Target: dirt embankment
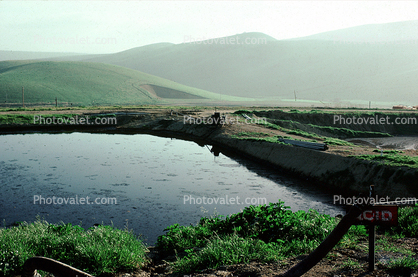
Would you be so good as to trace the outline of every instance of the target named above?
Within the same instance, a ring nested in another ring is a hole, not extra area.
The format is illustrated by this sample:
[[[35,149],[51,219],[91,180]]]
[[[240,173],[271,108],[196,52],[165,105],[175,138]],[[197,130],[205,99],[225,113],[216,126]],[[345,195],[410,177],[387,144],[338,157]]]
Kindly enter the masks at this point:
[[[418,136],[418,114],[416,111],[404,112],[395,111],[375,112],[345,111],[322,112],[286,112],[279,110],[270,110],[268,111],[261,111],[255,112],[256,116],[270,118],[272,121],[276,120],[284,127],[294,126],[298,129],[309,132],[314,132],[320,135],[343,138],[347,138],[342,132],[338,133],[334,128],[344,128],[355,131],[366,132],[374,132],[387,133],[393,135],[401,135]]]
[[[256,161],[274,166],[279,170],[295,175],[300,178],[307,179],[316,185],[339,194],[355,196],[360,192],[366,193],[370,185],[375,185],[376,193],[383,197],[389,196],[393,201],[397,197],[418,197],[418,170],[413,168],[389,166],[378,163],[361,160],[346,156],[362,154],[372,154],[375,148],[365,147],[330,146],[328,151],[319,151],[264,141],[250,140],[244,140],[231,137],[242,132],[253,132],[266,133],[273,136],[277,135],[290,136],[277,130],[272,130],[256,124],[226,124],[221,127],[216,127],[205,124],[185,124],[183,116],[169,110],[152,110],[141,110],[135,115],[129,115],[132,111],[125,114],[118,111],[118,126],[95,126],[94,128],[87,126],[53,126],[28,125],[22,126],[2,126],[3,133],[31,131],[57,131],[64,130],[97,132],[146,133],[174,136],[191,140],[199,140],[245,156]],[[312,120],[313,124],[319,124],[320,115],[310,114],[295,114],[300,123]],[[213,111],[188,111],[195,116],[209,116]],[[267,115],[276,118],[282,115],[280,111],[275,111]],[[417,155],[416,150],[410,150],[410,155]],[[322,119],[323,123],[331,119]]]

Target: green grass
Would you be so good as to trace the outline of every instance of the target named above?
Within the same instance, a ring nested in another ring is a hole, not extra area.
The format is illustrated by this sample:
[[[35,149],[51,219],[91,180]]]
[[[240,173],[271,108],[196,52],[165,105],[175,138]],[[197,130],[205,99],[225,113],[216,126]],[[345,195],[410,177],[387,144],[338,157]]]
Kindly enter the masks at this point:
[[[284,143],[279,141],[277,137],[271,137],[265,136],[258,134],[256,134],[252,136],[251,135],[249,136],[243,135],[237,134],[239,135],[232,135],[229,137],[242,140],[257,141],[265,141],[267,142],[281,144],[285,145],[289,145],[291,144]]]
[[[414,253],[412,250],[398,247],[393,244],[395,243],[391,243],[387,237],[381,237],[383,238],[379,238],[376,242],[376,250],[381,250],[389,252],[400,253],[408,255],[413,255]]]
[[[221,238],[219,237],[212,239],[202,250],[194,252],[192,248],[185,257],[172,265],[175,272],[189,273],[208,268],[216,268],[222,265],[229,264],[247,263],[254,260],[264,262],[271,262],[280,260],[282,258],[280,254],[280,245],[271,243],[268,244],[260,240],[250,239],[252,238],[245,239],[235,234]]]
[[[397,274],[402,274],[402,276],[410,276],[412,272],[413,271],[418,269],[418,264],[417,260],[410,256],[406,257],[404,257],[396,259],[391,260],[388,264],[387,267],[392,271]]]
[[[362,131],[354,130],[346,128],[329,126],[323,126],[312,124],[305,124],[292,120],[287,120],[282,119],[278,120],[274,120],[274,124],[275,124],[284,128],[297,131],[301,129],[309,130],[311,132],[324,133],[328,136],[345,138],[376,137],[390,137],[391,135],[387,133],[367,131]]]
[[[337,225],[339,220],[312,210],[308,212],[301,211],[291,212],[281,201],[267,205],[253,206],[245,208],[242,212],[225,217],[215,216],[202,218],[197,225],[183,226],[176,224],[168,227],[166,235],[158,237],[157,247],[168,253],[173,253],[177,254],[177,260],[171,264],[175,272],[190,273],[207,267],[214,268],[223,265],[238,263],[246,263],[252,260],[263,262],[279,261],[289,257],[306,254],[314,250]],[[413,230],[417,230],[418,212],[416,208],[400,208],[399,225],[390,229],[392,233],[401,233],[414,236]],[[360,244],[360,239],[364,239],[367,234],[365,226],[357,225],[351,227],[349,231],[337,245],[336,248],[346,248],[357,249]],[[386,244],[386,240],[382,240],[384,250],[400,252],[408,255],[412,252]],[[342,266],[347,269],[359,268],[359,263],[349,260]]]
[[[405,156],[396,154],[384,154],[382,155],[363,155],[351,156],[349,157],[354,157],[358,159],[384,163],[384,164],[392,166],[405,166],[413,168],[418,168],[418,157]]]
[[[174,272],[186,274],[208,268],[214,268],[224,265],[254,261],[265,262],[273,262],[311,252],[328,236],[338,223],[340,219],[321,214],[314,210],[293,212],[280,199],[278,203],[246,207],[242,212],[226,216],[214,216],[201,218],[198,224],[186,226],[175,224],[166,228],[166,234],[158,237],[157,246],[162,253],[176,256],[176,260],[170,264]],[[32,223],[21,223],[17,226],[8,228],[0,228],[0,276],[13,276],[21,274],[22,265],[26,259],[37,255],[49,257],[63,262],[97,276],[106,273],[131,272],[147,264],[146,248],[140,239],[127,230],[119,230],[109,226],[100,226],[86,230],[80,227],[69,224],[51,224],[38,219]],[[399,225],[386,230],[378,228],[378,232],[386,232],[386,236],[417,236],[418,225],[418,206],[399,208]],[[347,248],[358,249],[367,234],[366,228],[361,225],[352,227],[335,248]],[[378,241],[376,248],[411,255],[411,251],[395,247],[389,243],[386,237]],[[417,262],[410,258],[393,261],[389,268],[415,268]],[[357,267],[357,263],[347,259],[343,267],[349,269]]]
[[[340,268],[347,270],[351,270],[354,269],[359,268],[361,267],[360,263],[349,258],[343,263],[343,264]]]
[[[61,121],[65,124],[76,124],[76,117],[79,122],[82,117],[85,120],[89,119],[89,123],[94,123],[94,119],[104,118],[108,118],[115,117],[115,114],[110,114],[93,116],[89,115],[89,116],[84,115],[70,114],[58,114],[36,115],[28,115],[11,114],[7,115],[0,115],[0,124],[31,124],[38,125],[47,124],[48,120],[51,122],[56,122],[60,123]],[[86,122],[88,121],[83,121]]]
[[[105,273],[114,273],[124,271],[132,271],[143,266],[147,263],[146,252],[147,250],[145,246],[132,232],[125,230],[119,230],[109,226],[100,226],[86,230],[79,226],[68,224],[50,224],[45,221],[38,219],[32,223],[22,223],[18,226],[7,228],[0,228],[0,275],[8,277],[20,274],[24,261],[29,258],[35,256],[43,256],[58,260],[73,266],[96,276]]]
[[[214,216],[202,218],[196,226],[181,226],[177,224],[170,226],[166,229],[168,234],[158,237],[157,246],[168,253],[187,253],[186,257],[180,257],[171,265],[179,271],[185,270],[190,271],[204,268],[208,263],[212,267],[223,264],[223,265],[236,263],[240,259],[244,262],[251,260],[266,261],[280,260],[284,258],[308,253],[316,248],[335,227],[339,220],[328,215],[320,214],[312,209],[308,212],[301,211],[293,212],[281,201],[267,205],[253,206],[246,207],[242,212],[225,217]],[[340,243],[340,247],[354,246],[358,244],[358,236],[367,234],[364,226],[352,226],[349,232]],[[210,256],[210,263],[206,257]]]
[[[351,146],[355,146],[354,144],[340,139],[328,137],[320,136],[316,134],[307,132],[300,130],[292,130],[285,128],[281,127],[278,125],[272,123],[266,122],[268,123],[260,123],[260,125],[264,125],[263,126],[271,129],[275,129],[286,133],[289,134],[300,136],[307,138],[316,140],[320,140],[329,145]]]
[[[378,132],[366,131],[359,131],[346,128],[338,127],[326,126],[322,126],[311,124],[306,124],[310,127],[317,130],[324,131],[328,133],[338,137],[351,138],[360,138],[365,137],[363,138],[374,137],[391,137],[391,135],[387,133]]]
[[[375,149],[374,151],[373,149],[373,152],[380,153],[384,152],[382,153],[386,154],[397,154],[404,153],[404,151],[398,150],[384,150]]]
[[[250,110],[241,109],[236,111],[232,114],[235,114],[240,115],[245,114],[250,115],[254,112],[248,111]]]
[[[59,103],[64,102],[87,106],[124,104],[128,103],[139,104],[162,104],[169,103],[174,99],[161,99],[145,89],[142,85],[152,85],[186,93],[190,97],[206,98],[199,99],[198,103],[209,103],[213,101],[219,101],[220,95],[212,92],[190,87],[165,79],[128,68],[105,64],[82,62],[23,61],[22,61],[5,61],[0,63],[0,100],[3,104],[7,99],[7,103],[22,103],[22,86],[24,89],[25,103],[46,103],[55,104],[55,96]],[[222,101],[254,101],[254,99],[222,95]],[[179,96],[180,102],[183,96]]]
[[[49,118],[53,118],[53,117],[57,119],[60,118],[69,120],[69,119],[73,118],[78,115],[76,114],[58,114],[38,115],[37,115],[15,114],[10,114],[6,115],[0,115],[0,124],[34,124],[39,124],[39,120],[38,120],[34,123],[34,116],[40,116],[45,119]],[[89,118],[93,119],[93,116]],[[77,116],[80,117],[80,115]]]

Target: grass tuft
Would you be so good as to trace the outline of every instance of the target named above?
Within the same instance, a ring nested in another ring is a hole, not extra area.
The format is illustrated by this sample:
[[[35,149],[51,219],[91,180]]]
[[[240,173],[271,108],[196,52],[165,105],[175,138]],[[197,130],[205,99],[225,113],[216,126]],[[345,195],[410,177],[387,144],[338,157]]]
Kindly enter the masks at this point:
[[[24,222],[15,227],[5,228],[0,228],[0,274],[7,277],[21,274],[23,263],[29,258],[35,256],[45,256],[68,264],[96,276],[105,273],[113,273],[127,271],[131,271],[141,267],[147,263],[146,252],[147,250],[144,244],[130,231],[116,229],[111,226],[100,226],[86,230],[79,226],[68,224],[51,224],[38,218],[35,222],[31,223]]]

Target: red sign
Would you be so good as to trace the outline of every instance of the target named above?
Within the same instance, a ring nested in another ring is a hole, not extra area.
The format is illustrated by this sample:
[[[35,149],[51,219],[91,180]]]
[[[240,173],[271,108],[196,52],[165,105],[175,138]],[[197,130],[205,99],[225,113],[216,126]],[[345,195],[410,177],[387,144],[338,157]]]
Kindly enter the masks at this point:
[[[398,206],[385,206],[372,206],[365,209],[357,218],[356,224],[360,225],[361,224],[365,224],[386,225],[393,226],[398,224]]]

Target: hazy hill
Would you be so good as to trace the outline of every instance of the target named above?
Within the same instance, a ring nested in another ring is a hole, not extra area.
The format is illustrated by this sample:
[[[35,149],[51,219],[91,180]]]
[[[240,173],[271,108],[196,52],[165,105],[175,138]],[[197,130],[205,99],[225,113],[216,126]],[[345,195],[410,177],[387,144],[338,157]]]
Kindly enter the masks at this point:
[[[290,39],[293,40],[331,40],[337,42],[342,41],[346,43],[354,42],[352,43],[364,44],[400,42],[404,42],[412,40],[418,47],[418,20],[416,21],[408,21],[379,24],[373,24],[365,25],[343,29],[336,31],[325,32],[300,38]]]
[[[79,56],[83,54],[70,53],[48,52],[39,52],[17,51],[1,51],[0,49],[0,61],[15,60],[21,60],[44,59],[50,59],[57,58],[59,57],[67,60],[69,59],[73,59],[73,57],[80,57],[80,60],[94,57],[96,55],[85,55],[84,54],[82,58]]]
[[[390,105],[396,103],[417,105],[418,101],[417,87],[418,55],[418,21],[396,23],[362,26],[324,33],[304,38],[278,41],[262,33],[249,33],[232,36],[241,40],[265,38],[265,44],[262,40],[257,44],[222,44],[220,39],[216,44],[214,40],[197,43],[165,44],[141,47],[122,52],[89,59],[91,61],[114,64],[142,71],[194,87],[227,95],[247,97],[267,97],[294,101],[294,91],[299,101],[303,99],[337,103],[377,103]],[[374,41],[378,38],[388,43],[366,43]],[[363,43],[350,43],[356,40]],[[405,44],[405,38],[410,42]]]
[[[0,103],[22,103],[22,87],[24,87],[25,103],[54,102],[56,96],[59,102],[67,102],[80,105],[105,104],[145,104],[168,103],[174,99],[186,101],[198,101],[209,102],[214,99],[218,100],[220,95],[189,87],[158,77],[123,67],[96,63],[76,62],[5,61],[0,63]]]

